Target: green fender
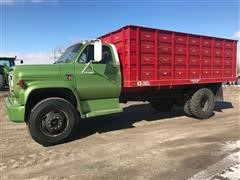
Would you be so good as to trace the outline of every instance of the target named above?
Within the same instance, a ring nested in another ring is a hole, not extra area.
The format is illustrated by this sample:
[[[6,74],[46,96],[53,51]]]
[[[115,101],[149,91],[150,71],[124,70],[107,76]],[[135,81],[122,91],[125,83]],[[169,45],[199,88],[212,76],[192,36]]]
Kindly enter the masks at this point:
[[[80,105],[80,98],[79,100],[75,87],[74,83],[70,81],[63,82],[65,81],[34,81],[32,82],[27,83],[27,85],[26,89],[22,89],[19,93],[19,97],[22,99],[19,99],[19,102],[24,105],[26,104],[29,97],[32,92],[36,90],[45,89],[51,89],[58,88],[67,89],[71,91],[74,95],[77,101],[78,109],[81,114],[82,114],[82,110],[79,105]]]

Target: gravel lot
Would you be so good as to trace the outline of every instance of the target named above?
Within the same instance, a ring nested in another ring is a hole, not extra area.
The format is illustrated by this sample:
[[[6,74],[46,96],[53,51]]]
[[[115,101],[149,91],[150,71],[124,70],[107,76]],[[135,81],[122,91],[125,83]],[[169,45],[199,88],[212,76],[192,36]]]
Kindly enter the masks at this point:
[[[0,167],[1,179],[57,179],[129,179],[196,179],[240,179],[240,128],[240,87],[224,87],[225,103],[216,103],[215,114],[212,118],[205,120],[197,120],[184,116],[182,109],[174,107],[173,111],[165,113],[155,113],[147,103],[131,103],[124,105],[125,109],[124,113],[83,120],[79,125],[78,130],[72,138],[70,142],[50,147],[44,147],[34,142],[29,135],[26,124],[14,123],[10,122],[6,114],[3,99],[7,92],[0,92],[0,125],[1,145],[0,150],[1,154]]]

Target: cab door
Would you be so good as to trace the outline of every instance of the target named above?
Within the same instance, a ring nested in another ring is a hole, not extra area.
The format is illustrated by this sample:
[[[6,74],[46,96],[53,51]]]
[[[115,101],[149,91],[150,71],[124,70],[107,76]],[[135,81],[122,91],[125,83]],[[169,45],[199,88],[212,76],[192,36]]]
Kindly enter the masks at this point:
[[[87,44],[84,49],[80,55],[75,65],[76,82],[77,90],[79,96],[81,100],[87,101],[92,100],[97,100],[117,98],[119,97],[121,89],[121,79],[120,68],[114,60],[113,52],[110,45],[103,45],[102,50],[102,60],[99,62],[93,62],[94,54],[94,46],[91,44]]]

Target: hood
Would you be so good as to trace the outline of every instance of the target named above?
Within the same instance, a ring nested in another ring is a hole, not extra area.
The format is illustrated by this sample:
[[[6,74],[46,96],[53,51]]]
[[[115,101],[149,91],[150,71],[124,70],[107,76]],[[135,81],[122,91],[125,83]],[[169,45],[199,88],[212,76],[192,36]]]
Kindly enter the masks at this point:
[[[47,64],[45,65],[21,65],[13,67],[13,76],[16,78],[33,79],[45,79],[43,78],[52,79],[50,78],[56,79],[60,79],[60,64]]]

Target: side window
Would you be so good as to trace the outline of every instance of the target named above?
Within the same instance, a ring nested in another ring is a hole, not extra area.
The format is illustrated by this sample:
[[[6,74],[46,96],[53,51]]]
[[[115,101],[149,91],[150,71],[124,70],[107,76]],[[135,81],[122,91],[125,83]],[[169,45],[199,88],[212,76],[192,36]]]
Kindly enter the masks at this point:
[[[94,49],[93,45],[90,45],[86,47],[80,56],[78,60],[79,63],[88,63],[89,61],[94,59]]]
[[[94,60],[94,46],[92,45],[90,45],[86,47],[82,53],[78,60],[79,63],[87,63],[91,60]],[[93,62],[96,64],[106,64],[112,62],[112,56],[110,48],[106,46],[103,46],[102,49],[102,60],[99,62]]]
[[[110,48],[107,46],[103,46],[102,49],[102,60],[98,63],[102,64],[106,64],[112,62],[112,56]]]

